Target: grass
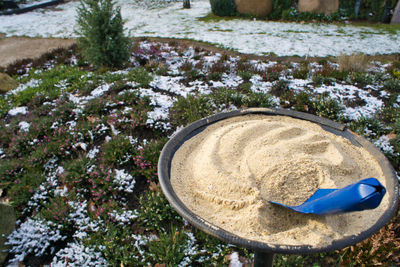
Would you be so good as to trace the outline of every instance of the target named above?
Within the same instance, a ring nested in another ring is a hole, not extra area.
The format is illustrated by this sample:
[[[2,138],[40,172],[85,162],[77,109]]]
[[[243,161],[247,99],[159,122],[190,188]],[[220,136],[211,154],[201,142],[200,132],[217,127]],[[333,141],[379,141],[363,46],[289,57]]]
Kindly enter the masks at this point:
[[[349,68],[344,71],[327,60],[312,64],[307,61],[296,64],[289,62],[273,63],[261,60],[254,62],[245,56],[235,59],[225,54],[217,55],[203,47],[192,49],[176,41],[168,43],[137,41],[132,52],[130,67],[122,70],[112,69],[93,70],[80,58],[78,50],[57,51],[58,62],[51,55],[53,65],[48,60],[22,61],[5,70],[21,83],[19,92],[0,95],[0,185],[16,210],[20,222],[15,233],[8,239],[12,243],[10,259],[15,258],[26,265],[58,263],[82,265],[84,259],[96,266],[106,262],[111,266],[146,266],[150,265],[183,266],[229,266],[229,255],[236,251],[243,258],[251,262],[253,255],[251,251],[224,243],[188,225],[172,208],[160,190],[157,175],[157,161],[162,148],[174,131],[181,127],[206,116],[231,109],[253,107],[283,107],[310,113],[344,123],[352,130],[381,145],[386,136],[389,140],[380,147],[390,160],[396,171],[400,170],[398,155],[400,148],[399,78],[394,74],[399,66],[387,67],[384,73]],[[275,266],[297,266],[386,265],[399,265],[399,215],[388,225],[371,238],[357,245],[338,251],[314,255],[275,255]],[[383,102],[373,113],[368,113],[369,101],[362,93],[369,90],[376,101]],[[11,115],[9,111],[25,105],[28,113]],[[348,108],[360,109],[366,116],[352,117]],[[341,86],[357,87],[359,91],[353,93],[339,91]],[[34,238],[40,235],[43,247],[37,247]],[[21,121],[30,124],[28,131],[21,129]],[[293,77],[305,83],[300,86],[293,84]],[[71,64],[71,56],[78,57],[77,64]],[[215,59],[210,67],[206,57]]]

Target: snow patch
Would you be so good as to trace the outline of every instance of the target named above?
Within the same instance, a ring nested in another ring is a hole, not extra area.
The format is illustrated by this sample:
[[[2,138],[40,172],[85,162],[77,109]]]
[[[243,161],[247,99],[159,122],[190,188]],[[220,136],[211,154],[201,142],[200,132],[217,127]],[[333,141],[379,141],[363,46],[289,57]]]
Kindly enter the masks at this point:
[[[20,114],[22,115],[26,115],[28,112],[28,108],[25,106],[21,107],[18,107],[11,109],[8,113],[9,116],[15,116]]]

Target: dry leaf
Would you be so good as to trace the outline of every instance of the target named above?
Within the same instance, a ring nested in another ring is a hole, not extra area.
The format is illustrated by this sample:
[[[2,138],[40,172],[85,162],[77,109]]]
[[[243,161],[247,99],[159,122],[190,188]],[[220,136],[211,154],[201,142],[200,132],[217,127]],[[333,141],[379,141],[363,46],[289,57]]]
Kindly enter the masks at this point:
[[[97,118],[93,116],[87,116],[86,118],[89,122],[94,123],[97,121]]]
[[[395,139],[397,136],[397,134],[396,134],[392,132],[393,133],[389,133],[387,136],[389,140],[389,141]]]
[[[94,212],[96,209],[95,205],[93,201],[90,201],[88,206],[88,210],[92,212]]]
[[[149,190],[154,192],[158,192],[159,188],[158,184],[154,182],[150,182],[149,189]]]

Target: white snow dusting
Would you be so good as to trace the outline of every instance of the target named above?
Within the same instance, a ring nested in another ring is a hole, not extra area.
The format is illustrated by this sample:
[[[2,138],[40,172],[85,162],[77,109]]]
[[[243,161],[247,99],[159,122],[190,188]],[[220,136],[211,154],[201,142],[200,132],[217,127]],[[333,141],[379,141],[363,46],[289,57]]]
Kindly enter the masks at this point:
[[[115,172],[114,182],[118,185],[117,190],[124,191],[130,193],[132,193],[136,181],[135,180],[131,175],[124,170],[123,169],[121,170],[116,169]]]
[[[5,243],[12,246],[10,252],[15,254],[15,258],[11,261],[23,261],[26,255],[31,254],[38,256],[44,255],[47,249],[54,251],[54,247],[50,246],[57,241],[63,240],[67,237],[61,235],[60,231],[58,229],[54,229],[54,224],[50,222],[41,220],[28,218],[25,222],[20,225],[18,229],[14,230],[8,237],[8,241]]]
[[[26,115],[28,112],[28,108],[25,106],[21,107],[17,107],[10,110],[9,109],[8,115],[11,116],[15,116],[20,114],[22,115]]]
[[[238,19],[214,21],[202,21],[198,19],[205,16],[211,12],[209,0],[192,0],[191,9],[182,9],[182,2],[173,3],[162,8],[151,7],[140,4],[141,1],[120,0],[115,3],[121,7],[122,17],[127,21],[125,25],[127,34],[132,37],[146,36],[176,38],[188,38],[212,43],[244,53],[254,53],[260,55],[274,53],[280,56],[296,55],[301,56],[336,56],[343,54],[363,53],[368,54],[384,54],[400,52],[400,32],[389,33],[382,29],[370,27],[339,24],[294,23],[276,22],[261,20],[250,20]],[[56,37],[66,38],[75,37],[74,29],[76,29],[76,8],[80,5],[76,0],[57,6],[57,9],[41,9],[19,15],[5,16],[0,16],[0,27],[7,36]]]
[[[72,242],[68,243],[66,247],[57,252],[50,265],[52,267],[58,267],[69,266],[73,267],[88,266],[95,266],[93,267],[102,266],[107,266],[107,262],[103,257],[102,253],[97,251],[93,248],[84,246],[81,242]]]
[[[25,121],[21,121],[20,123],[19,121],[19,125],[20,131],[24,132],[28,132],[30,127],[30,123],[29,123]]]

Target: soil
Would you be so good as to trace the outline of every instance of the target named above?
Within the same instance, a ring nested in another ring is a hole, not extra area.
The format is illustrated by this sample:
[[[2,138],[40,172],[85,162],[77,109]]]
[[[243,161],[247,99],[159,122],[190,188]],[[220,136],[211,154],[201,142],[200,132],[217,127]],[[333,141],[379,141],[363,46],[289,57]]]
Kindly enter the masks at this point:
[[[38,58],[42,55],[58,48],[65,48],[69,47],[76,42],[74,39],[45,39],[39,38],[17,37],[13,37],[7,38],[3,36],[0,36],[0,67],[5,67],[10,64],[18,60],[29,58],[33,59]]]

